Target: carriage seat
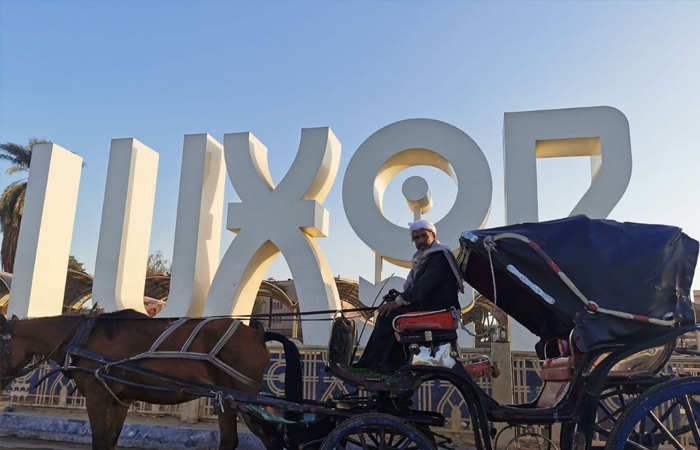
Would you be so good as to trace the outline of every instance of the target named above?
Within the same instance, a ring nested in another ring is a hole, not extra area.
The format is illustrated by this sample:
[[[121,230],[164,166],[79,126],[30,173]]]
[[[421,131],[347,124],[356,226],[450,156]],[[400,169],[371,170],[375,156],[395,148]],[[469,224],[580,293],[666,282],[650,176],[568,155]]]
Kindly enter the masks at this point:
[[[393,322],[393,327],[397,332],[410,331],[437,330],[452,330],[457,328],[459,324],[459,315],[457,311],[453,309],[446,309],[435,311],[418,311],[406,313],[396,317]]]
[[[543,381],[562,381],[571,380],[573,373],[573,357],[571,356],[564,357],[545,360],[541,366],[540,377]]]
[[[396,333],[396,337],[398,341],[404,344],[435,342],[442,342],[457,341],[457,335],[456,330],[459,324],[459,313],[453,309],[447,309],[436,311],[418,311],[406,313],[396,317],[393,321],[392,325]]]
[[[544,384],[536,402],[537,408],[546,408],[556,406],[564,397],[568,391],[574,370],[574,358],[571,354],[567,341],[559,339],[557,343],[561,357],[547,359],[541,364],[540,377]]]
[[[410,358],[409,365],[422,365],[439,366],[451,368],[456,364],[461,364],[469,375],[474,379],[485,377],[497,378],[500,374],[499,366],[487,356],[483,355],[469,359],[462,359],[457,344],[457,329],[460,324],[460,312],[452,308],[438,311],[419,311],[407,313],[396,317],[392,323],[398,341],[408,346]]]

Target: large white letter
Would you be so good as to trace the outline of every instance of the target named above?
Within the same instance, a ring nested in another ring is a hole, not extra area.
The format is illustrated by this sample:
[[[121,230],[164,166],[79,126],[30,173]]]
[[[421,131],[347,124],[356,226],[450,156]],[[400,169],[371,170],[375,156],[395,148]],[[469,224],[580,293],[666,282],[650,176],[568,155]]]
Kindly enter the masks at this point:
[[[225,178],[225,166],[222,146],[208,134],[185,135],[179,193],[170,292],[166,305],[160,314],[164,316],[202,316],[207,295],[219,261]]]
[[[15,262],[8,313],[24,317],[36,317],[60,315],[62,311],[67,269],[75,216],[82,163],[81,157],[55,144],[40,144],[34,146],[31,163]]]
[[[98,246],[93,289],[93,301],[98,303],[107,311],[112,311],[130,308],[145,313],[143,298],[155,194],[159,154],[135,139],[112,139]]]
[[[315,241],[315,237],[325,237],[328,233],[328,212],[322,205],[334,181],[339,165],[341,149],[340,143],[329,128],[303,129],[299,151],[291,167],[279,186],[275,187],[267,166],[267,148],[250,133],[226,134],[224,140],[226,167],[241,202],[228,204],[227,229],[238,233],[221,262],[209,291],[204,315],[250,314],[258,290],[265,273],[275,257],[282,252],[290,268],[302,311],[337,309],[341,307],[336,285],[325,257]],[[324,344],[328,339],[330,323],[316,322],[303,328],[305,344]]]
[[[352,157],[345,174],[343,186],[343,201],[346,215],[355,233],[374,251],[392,263],[410,268],[410,260],[415,251],[408,239],[408,229],[394,224],[383,216],[382,200],[386,187],[399,172],[410,167],[425,165],[440,169],[452,178],[459,188],[453,207],[436,225],[440,240],[452,248],[459,248],[458,238],[463,231],[481,228],[488,220],[491,205],[492,183],[489,165],[479,146],[465,133],[456,127],[440,121],[428,119],[410,119],[391,124],[377,131],[364,141]]]
[[[592,218],[606,218],[624,194],[631,176],[632,162],[629,126],[627,119],[619,110],[609,107],[581,108],[504,113],[504,160],[505,184],[506,224],[538,222],[537,174],[536,158],[547,158],[581,156],[591,156],[591,186],[569,215],[584,214]]]

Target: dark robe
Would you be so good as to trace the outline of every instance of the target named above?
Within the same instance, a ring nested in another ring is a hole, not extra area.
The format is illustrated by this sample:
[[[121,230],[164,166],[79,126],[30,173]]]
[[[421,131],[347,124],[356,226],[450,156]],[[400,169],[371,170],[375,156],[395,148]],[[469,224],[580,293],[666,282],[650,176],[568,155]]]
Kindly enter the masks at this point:
[[[394,318],[402,314],[413,311],[432,311],[453,308],[460,309],[458,298],[458,288],[456,279],[447,259],[443,252],[438,252],[431,255],[423,264],[415,276],[415,283],[400,296],[411,304],[394,309],[388,316],[378,316],[374,329],[361,358],[355,366],[360,367],[372,367],[382,372],[388,373],[396,370],[407,362],[407,356],[405,348],[396,339],[392,325]]]

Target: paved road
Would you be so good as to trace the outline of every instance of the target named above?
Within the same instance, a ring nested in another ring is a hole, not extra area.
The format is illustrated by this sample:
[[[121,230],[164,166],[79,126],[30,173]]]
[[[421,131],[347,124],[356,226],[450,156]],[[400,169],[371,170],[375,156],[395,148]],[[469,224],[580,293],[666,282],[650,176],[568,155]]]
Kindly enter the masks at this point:
[[[0,449],[25,450],[88,450],[92,447],[89,445],[44,441],[28,439],[23,439],[6,437],[2,437],[0,440]]]

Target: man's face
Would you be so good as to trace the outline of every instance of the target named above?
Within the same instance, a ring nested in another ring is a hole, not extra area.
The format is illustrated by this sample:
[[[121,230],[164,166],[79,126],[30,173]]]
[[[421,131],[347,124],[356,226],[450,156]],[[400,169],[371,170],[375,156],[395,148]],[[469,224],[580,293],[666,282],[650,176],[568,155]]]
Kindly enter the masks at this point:
[[[421,229],[422,230],[412,231],[412,239],[418,251],[424,251],[428,249],[432,245],[435,240],[435,236],[432,232],[427,230]]]

